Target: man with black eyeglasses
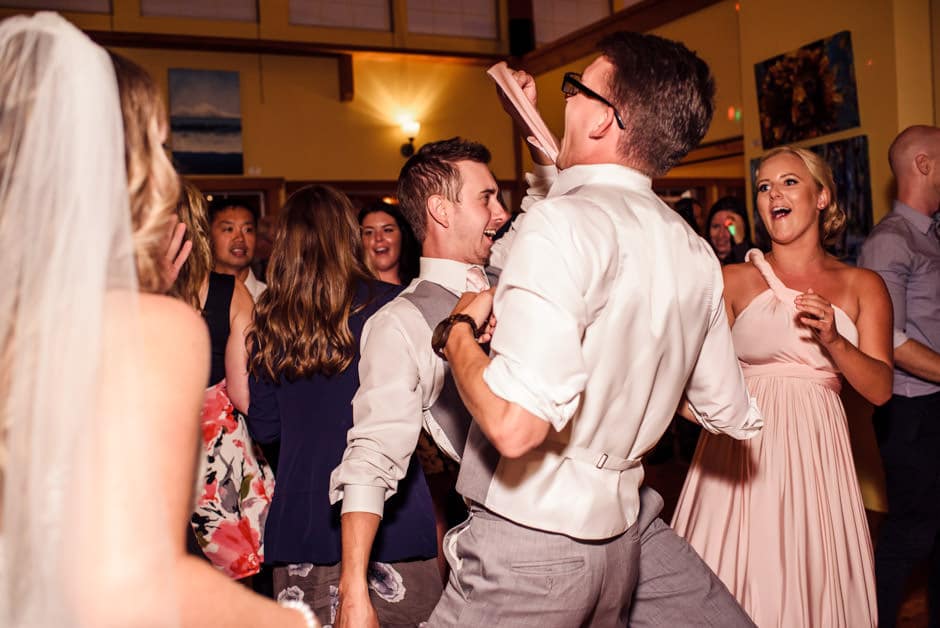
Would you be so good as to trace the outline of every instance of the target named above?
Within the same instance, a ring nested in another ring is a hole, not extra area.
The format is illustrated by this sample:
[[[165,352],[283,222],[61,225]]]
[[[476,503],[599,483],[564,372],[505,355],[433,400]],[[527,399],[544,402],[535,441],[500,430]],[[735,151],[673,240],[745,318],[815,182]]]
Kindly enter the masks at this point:
[[[559,173],[545,199],[533,205],[517,225],[496,293],[463,296],[453,312],[471,317],[454,319],[441,346],[473,421],[456,487],[470,505],[470,519],[450,532],[443,542],[452,573],[444,595],[428,626],[735,626],[752,625],[715,576],[655,514],[661,504],[642,495],[642,457],[662,435],[678,405],[706,429],[742,439],[757,435],[763,419],[748,395],[733,349],[722,297],[721,269],[709,246],[652,192],[651,178],[667,171],[701,140],[712,117],[714,87],[707,65],[682,45],[650,35],[617,32],[600,42],[601,55],[580,74],[564,76],[565,130],[556,164]],[[480,349],[473,334],[492,318],[497,321],[489,356]],[[534,82],[518,75],[517,80],[534,105]]]

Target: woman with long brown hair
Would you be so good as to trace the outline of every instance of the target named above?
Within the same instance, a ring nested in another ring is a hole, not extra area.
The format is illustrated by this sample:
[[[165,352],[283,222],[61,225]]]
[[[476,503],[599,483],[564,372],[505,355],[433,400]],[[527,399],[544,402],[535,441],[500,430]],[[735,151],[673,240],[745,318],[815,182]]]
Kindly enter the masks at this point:
[[[346,448],[346,433],[352,425],[352,400],[359,385],[359,342],[366,319],[397,295],[401,288],[372,278],[363,262],[358,225],[347,197],[329,186],[309,186],[294,193],[286,203],[269,262],[267,276],[268,289],[259,297],[249,341],[251,348],[249,430],[258,443],[281,442],[274,496],[265,527],[265,558],[274,568],[274,590],[279,599],[311,600],[319,617],[329,624],[334,620],[341,560],[340,506],[329,503],[329,478]],[[372,554],[373,602],[381,623],[416,626],[430,615],[441,589],[437,568],[434,518],[428,489],[419,465],[413,461],[396,495],[389,502]]]

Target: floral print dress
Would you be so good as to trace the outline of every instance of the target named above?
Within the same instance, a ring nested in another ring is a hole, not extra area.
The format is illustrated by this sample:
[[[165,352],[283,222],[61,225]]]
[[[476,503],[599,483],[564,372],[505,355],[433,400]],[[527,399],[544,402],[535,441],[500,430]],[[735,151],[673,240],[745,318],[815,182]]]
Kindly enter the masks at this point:
[[[259,572],[263,560],[264,525],[274,488],[273,473],[261,454],[254,447],[247,430],[244,417],[236,411],[227,394],[226,383],[224,379],[206,390],[201,419],[200,469],[196,491],[196,502],[191,523],[197,541],[208,559],[219,569],[236,580]]]

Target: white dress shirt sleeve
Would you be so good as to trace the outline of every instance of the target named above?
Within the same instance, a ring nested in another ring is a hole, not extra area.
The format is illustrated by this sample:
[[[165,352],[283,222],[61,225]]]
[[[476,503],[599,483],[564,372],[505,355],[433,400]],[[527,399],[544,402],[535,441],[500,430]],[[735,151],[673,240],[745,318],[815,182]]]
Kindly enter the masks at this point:
[[[392,307],[378,312],[366,322],[361,339],[361,356],[359,364],[360,386],[353,400],[353,427],[348,431],[346,448],[341,464],[331,473],[330,496],[331,504],[343,499],[342,512],[361,511],[383,515],[385,501],[397,491],[398,482],[405,476],[422,427],[422,399],[419,383],[418,357],[407,335],[405,324]]]
[[[492,361],[484,372],[484,380],[494,394],[549,422],[557,430],[562,430],[578,409],[588,375],[582,353],[581,340],[585,329],[605,301],[598,292],[616,259],[613,225],[603,212],[586,210],[561,197],[543,203],[528,212],[525,223],[518,229],[510,259],[501,276],[494,303],[494,312],[498,322],[491,346]],[[572,218],[578,221],[576,229],[571,223]]]
[[[720,266],[716,263],[710,320],[702,348],[692,372],[686,391],[690,410],[705,430],[714,433],[722,433],[740,440],[752,438],[758,434],[763,424],[763,418],[754,398],[747,391],[742,371],[734,350],[731,333],[723,298],[723,282]]]
[[[493,244],[489,262],[490,267],[501,270],[505,267],[506,262],[517,232],[526,219],[525,212],[536,202],[546,197],[557,175],[557,168],[553,165],[543,165],[535,164],[534,171],[525,175],[528,186],[526,195],[521,202],[520,207],[522,215],[516,216],[507,232]]]

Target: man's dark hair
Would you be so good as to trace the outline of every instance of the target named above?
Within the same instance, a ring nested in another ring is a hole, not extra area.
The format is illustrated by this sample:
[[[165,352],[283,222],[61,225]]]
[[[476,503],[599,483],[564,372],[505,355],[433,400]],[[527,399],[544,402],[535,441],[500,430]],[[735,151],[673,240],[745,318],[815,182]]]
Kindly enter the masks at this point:
[[[225,210],[235,208],[240,209],[244,209],[251,213],[256,227],[260,217],[260,212],[256,202],[252,198],[242,196],[222,197],[217,196],[209,203],[208,210],[208,218],[210,226],[213,224],[218,213]]]
[[[460,173],[455,164],[460,161],[472,161],[487,165],[492,157],[489,150],[482,144],[457,137],[425,144],[405,163],[400,172],[398,184],[398,195],[401,211],[419,242],[424,242],[427,228],[426,200],[433,195],[440,195],[453,202],[460,202],[459,194],[462,184]]]
[[[619,147],[622,155],[651,177],[661,175],[677,163],[702,140],[709,126],[714,110],[714,82],[707,64],[682,44],[653,35],[630,32],[616,32],[605,37],[598,44],[599,50],[614,67],[609,76],[610,98],[624,118],[627,127]]]

